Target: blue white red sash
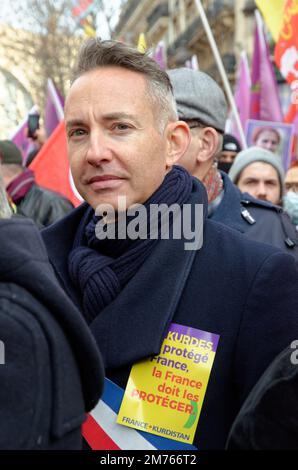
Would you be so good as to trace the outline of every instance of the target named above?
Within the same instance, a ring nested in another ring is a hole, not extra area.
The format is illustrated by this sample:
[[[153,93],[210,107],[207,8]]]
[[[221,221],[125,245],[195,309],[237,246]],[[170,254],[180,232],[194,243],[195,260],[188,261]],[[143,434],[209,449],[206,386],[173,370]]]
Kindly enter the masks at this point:
[[[94,450],[188,450],[196,450],[195,446],[134,429],[116,423],[117,416],[120,408],[124,392],[122,389],[108,379],[105,379],[105,383],[104,392],[102,398],[96,407],[92,410],[83,426],[83,435],[90,447]]]

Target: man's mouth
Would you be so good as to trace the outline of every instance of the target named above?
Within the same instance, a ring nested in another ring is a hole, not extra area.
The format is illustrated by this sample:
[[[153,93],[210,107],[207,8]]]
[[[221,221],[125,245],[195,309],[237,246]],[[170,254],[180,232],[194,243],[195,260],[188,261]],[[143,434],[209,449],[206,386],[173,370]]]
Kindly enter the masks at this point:
[[[123,179],[115,175],[111,175],[107,174],[109,175],[95,176],[93,177],[88,180],[88,184],[90,184],[94,182],[101,181],[106,181],[110,180]]]
[[[108,189],[118,187],[124,180],[125,179],[115,175],[111,175],[107,174],[109,175],[95,176],[93,177],[88,180],[88,185],[90,185],[91,186],[93,190]]]

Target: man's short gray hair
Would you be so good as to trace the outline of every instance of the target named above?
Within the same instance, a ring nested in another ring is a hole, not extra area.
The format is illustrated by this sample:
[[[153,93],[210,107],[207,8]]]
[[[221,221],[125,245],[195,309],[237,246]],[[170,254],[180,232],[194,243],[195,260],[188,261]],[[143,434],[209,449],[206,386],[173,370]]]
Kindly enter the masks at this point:
[[[120,67],[143,74],[146,79],[148,87],[148,97],[153,107],[153,111],[156,115],[157,123],[160,132],[162,133],[166,125],[170,121],[176,121],[178,117],[176,106],[171,83],[167,73],[161,69],[155,61],[146,54],[141,53],[135,49],[127,45],[120,42],[109,40],[102,41],[98,38],[90,38],[81,45],[73,72],[71,82],[72,83],[82,75],[89,71],[102,67]]]
[[[219,139],[218,146],[215,154],[214,157],[216,160],[219,157],[222,151],[223,143],[223,135],[221,133],[217,132]]]

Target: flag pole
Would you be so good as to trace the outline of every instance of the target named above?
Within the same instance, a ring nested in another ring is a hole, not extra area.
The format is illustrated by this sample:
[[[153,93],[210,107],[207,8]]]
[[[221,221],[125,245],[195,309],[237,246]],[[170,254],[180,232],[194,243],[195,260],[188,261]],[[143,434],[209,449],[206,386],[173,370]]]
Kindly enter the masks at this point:
[[[206,34],[216,62],[227,96],[230,105],[235,118],[235,120],[240,136],[243,149],[247,148],[247,144],[242,126],[237,108],[235,103],[231,89],[224,67],[212,32],[207,18],[204,9],[200,0],[195,0],[196,5],[201,18],[204,29]]]
[[[51,78],[48,78],[47,85],[48,85],[48,89],[49,91],[55,107],[59,121],[63,120],[64,118],[64,114],[63,107],[61,103],[58,98],[56,88],[55,90],[55,86]]]

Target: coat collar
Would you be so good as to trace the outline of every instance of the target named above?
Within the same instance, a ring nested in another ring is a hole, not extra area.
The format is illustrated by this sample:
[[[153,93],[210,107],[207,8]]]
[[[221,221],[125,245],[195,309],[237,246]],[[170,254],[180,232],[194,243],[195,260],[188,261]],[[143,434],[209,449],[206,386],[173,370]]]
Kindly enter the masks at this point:
[[[143,358],[158,354],[165,336],[173,317],[192,266],[196,251],[184,251],[183,240],[161,240],[135,276],[131,280],[112,303],[104,309],[102,313],[93,321],[90,327],[97,341],[101,351],[107,368],[114,368],[131,364]]]
[[[247,228],[247,223],[243,219],[241,215],[241,204],[242,194],[240,190],[232,183],[228,176],[224,172],[220,172],[224,183],[224,196],[220,204],[214,213],[211,217],[212,220],[220,222],[244,234]]]
[[[135,275],[111,304],[106,307],[90,325],[103,357],[106,368],[116,368],[129,365],[143,358],[158,354],[167,331],[172,320],[194,260],[198,250],[185,250],[185,238],[177,240],[160,240],[150,255]],[[59,222],[41,232],[48,250],[49,257],[60,280],[73,300],[78,304],[78,297],[70,281],[68,273],[68,255],[72,247],[75,234],[82,217],[88,218],[89,208],[88,204],[84,204]],[[204,204],[204,224],[207,223],[207,194],[202,184],[194,179],[194,190],[188,202],[194,210],[194,204]]]

